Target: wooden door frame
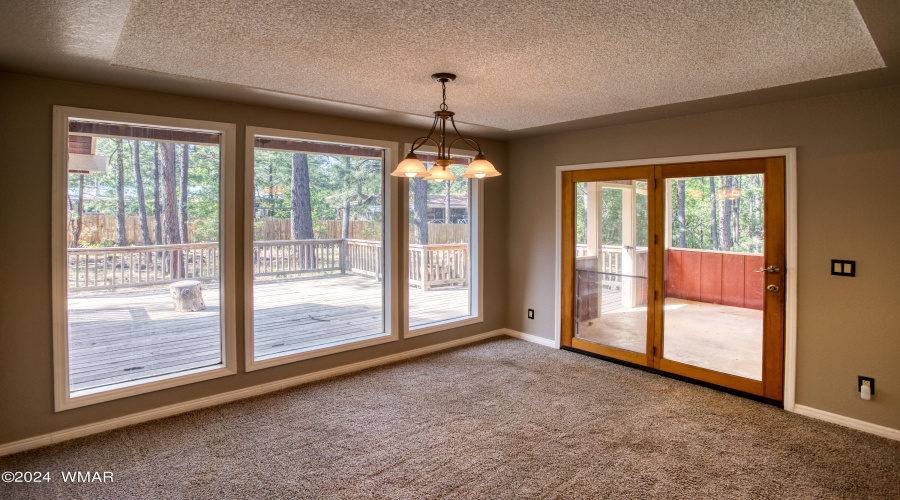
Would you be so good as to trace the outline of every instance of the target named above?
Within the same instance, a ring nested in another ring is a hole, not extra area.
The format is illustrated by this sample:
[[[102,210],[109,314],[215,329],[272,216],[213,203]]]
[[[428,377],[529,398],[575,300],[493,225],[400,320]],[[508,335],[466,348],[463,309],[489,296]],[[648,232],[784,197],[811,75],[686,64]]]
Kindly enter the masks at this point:
[[[655,368],[653,355],[656,344],[653,337],[648,336],[644,352],[636,352],[579,339],[568,334],[574,332],[574,320],[572,315],[563,315],[561,319],[565,324],[560,326],[560,332],[567,337],[560,340],[560,344],[566,342],[577,348],[616,358],[638,365]],[[574,205],[563,207],[560,222],[562,226],[561,240],[563,261],[559,270],[567,267],[574,270],[570,273],[562,273],[562,294],[560,298],[560,310],[570,310],[574,307],[575,263],[574,256],[575,228]],[[638,179],[646,180],[651,186],[655,181],[655,168],[652,164],[636,167],[624,167],[616,170],[615,175],[607,175],[603,169],[593,169],[589,171],[566,171],[562,173],[563,199],[575,196],[571,191],[576,183],[615,180]],[[659,218],[657,192],[653,189],[648,189],[648,220],[652,221]],[[649,241],[648,250],[656,251],[662,244],[655,225],[651,224],[647,227]],[[648,310],[652,308],[662,310],[661,305],[657,304],[663,296],[654,294],[655,284],[650,280],[647,299]],[[658,273],[656,268],[658,261],[648,256],[648,277],[653,281]],[[647,314],[647,331],[651,333],[654,315]]]
[[[797,262],[797,201],[796,148],[776,149],[662,158],[655,158],[559,166],[556,169],[556,213],[555,300],[555,345],[560,348],[562,327],[562,294],[564,289],[562,281],[563,233],[563,216],[562,205],[563,173],[580,170],[672,164],[677,163],[693,163],[773,157],[783,157],[785,168],[784,184],[785,188],[785,285],[784,289],[785,311],[783,407],[789,411],[794,411],[796,383]]]

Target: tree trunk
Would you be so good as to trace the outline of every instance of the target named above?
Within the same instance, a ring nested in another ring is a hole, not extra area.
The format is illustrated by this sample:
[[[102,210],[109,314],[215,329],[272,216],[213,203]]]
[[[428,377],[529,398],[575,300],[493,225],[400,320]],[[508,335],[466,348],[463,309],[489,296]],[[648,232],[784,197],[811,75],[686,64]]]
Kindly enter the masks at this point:
[[[717,208],[716,185],[715,177],[710,176],[710,193],[711,215],[711,250],[719,250],[718,237],[718,219]]]
[[[732,247],[732,214],[732,194],[733,176],[725,176],[725,192],[723,214],[723,247],[725,251],[730,251]]]
[[[274,217],[275,197],[274,174],[274,167],[271,161],[269,164],[269,208],[268,217]]]
[[[445,181],[446,189],[445,203],[444,216],[444,224],[451,224],[451,203],[450,199],[451,193],[451,181],[447,180],[449,181]]]
[[[163,244],[162,233],[161,211],[160,192],[160,176],[159,143],[154,143],[154,157],[153,176],[154,198],[154,207],[155,229],[154,233],[155,239],[155,244],[159,245]]]
[[[310,183],[309,174],[308,155],[301,153],[292,153],[290,222],[291,240],[305,240],[314,239],[314,234],[312,220]],[[311,269],[315,268],[315,255],[309,245],[302,245],[301,259],[303,267]],[[345,204],[345,210],[350,209]],[[342,233],[344,223],[342,221]]]
[[[293,153],[292,158],[291,193],[291,238],[297,240],[314,239],[311,208],[311,197],[308,160],[308,155],[301,153]]]
[[[174,310],[178,312],[191,312],[204,310],[206,308],[202,296],[201,285],[200,281],[186,280],[173,283],[169,286],[170,290],[170,294],[173,300]]]
[[[349,195],[345,195],[344,205],[342,211],[342,216],[341,237],[345,239],[350,238],[350,220],[351,200]]]
[[[743,195],[742,184],[743,177],[739,175],[736,180],[737,184],[736,186],[738,197],[734,200],[733,207],[734,212],[733,217],[733,245],[736,246],[740,245],[740,229],[741,199]]]
[[[140,141],[136,140],[133,143],[133,165],[138,199],[139,219],[142,236],[142,244],[146,246],[151,244],[147,220],[146,207],[146,203],[141,171],[140,152]]]
[[[757,250],[758,252],[762,252],[763,248],[764,220],[764,205],[763,176],[761,175],[756,175],[755,177],[756,183],[759,189],[754,197],[755,201],[754,208],[756,217],[755,232],[756,238],[759,243]]]
[[[117,217],[116,230],[117,235],[116,246],[123,247],[127,245],[126,236],[125,200],[124,195],[124,186],[125,182],[124,177],[123,141],[120,139],[116,139],[117,148],[116,165],[116,213]]]
[[[83,210],[84,188],[84,174],[80,174],[78,201],[75,208],[76,212],[75,226],[73,230],[73,247],[78,248],[81,233],[83,226]]]
[[[182,163],[180,175],[180,191],[179,204],[180,226],[180,239],[182,243],[188,243],[188,230],[187,226],[188,218],[187,206],[188,202],[188,184],[189,162],[189,145],[184,143],[182,153]]]
[[[414,185],[414,235],[416,244],[424,245],[428,245],[427,204],[427,181],[417,177],[413,179]]]
[[[169,143],[162,143],[161,167],[160,172],[162,215],[162,234],[164,244],[168,245],[180,243],[180,237],[178,228],[176,190],[176,169],[175,146]],[[169,263],[169,269],[172,277],[180,277],[180,252],[168,252],[173,257]]]
[[[679,226],[678,237],[678,244],[679,248],[686,248],[686,228],[685,205],[685,181],[680,179],[677,183],[677,214]]]

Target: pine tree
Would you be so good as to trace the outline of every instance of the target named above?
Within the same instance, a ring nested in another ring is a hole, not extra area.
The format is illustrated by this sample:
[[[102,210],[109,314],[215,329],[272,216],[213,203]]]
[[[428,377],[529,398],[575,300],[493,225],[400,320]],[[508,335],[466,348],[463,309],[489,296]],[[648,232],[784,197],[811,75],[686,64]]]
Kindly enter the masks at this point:
[[[718,204],[716,194],[716,182],[714,176],[709,177],[710,194],[711,216],[711,249],[715,250],[719,250],[718,235],[718,227],[719,221],[717,211],[717,206]]]
[[[162,213],[162,233],[164,244],[169,245],[180,243],[177,214],[176,185],[176,169],[175,146],[170,143],[161,143],[160,167],[160,174]],[[181,277],[180,266],[180,252],[171,252],[172,258],[169,264],[172,277]]]
[[[189,145],[184,143],[182,153],[182,162],[180,174],[179,212],[180,220],[180,241],[183,243],[188,243],[188,212],[187,208],[188,200],[188,189],[189,157]]]
[[[164,244],[162,236],[161,206],[160,179],[160,168],[159,147],[159,143],[154,143],[153,173],[154,197],[155,239],[155,244],[160,245]]]
[[[123,141],[120,139],[116,139],[116,207],[117,223],[116,225],[117,233],[116,246],[123,247],[127,245],[126,236],[126,229],[124,189],[125,182],[124,177]]]
[[[138,198],[139,219],[142,237],[142,244],[146,246],[151,244],[147,220],[145,196],[141,171],[140,152],[140,141],[134,140],[132,145],[133,159],[133,167],[134,171],[136,187]]]
[[[419,177],[413,178],[414,186],[414,235],[416,244],[424,245],[428,245],[427,204],[427,193],[428,189],[427,182]]]

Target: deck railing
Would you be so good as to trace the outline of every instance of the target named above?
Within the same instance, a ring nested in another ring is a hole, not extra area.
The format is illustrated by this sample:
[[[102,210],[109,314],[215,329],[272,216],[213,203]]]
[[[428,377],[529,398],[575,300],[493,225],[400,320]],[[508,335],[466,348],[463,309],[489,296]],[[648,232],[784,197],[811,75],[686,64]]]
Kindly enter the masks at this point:
[[[219,276],[220,260],[219,243],[203,243],[148,246],[88,248],[68,248],[69,288],[85,290],[158,285],[185,279],[214,280]],[[382,241],[339,239],[268,241],[256,241],[253,245],[251,264],[254,276],[291,276],[316,273],[346,272],[368,276],[381,280],[384,276]],[[409,284],[425,289],[445,285],[467,285],[469,273],[468,244],[441,244],[437,245],[409,245]]]
[[[333,271],[340,271],[343,267],[341,258],[343,239],[323,239],[318,240],[254,241],[252,260],[254,276],[271,276],[314,273]]]
[[[374,277],[379,280],[383,279],[383,262],[382,241],[377,241],[354,239],[345,239],[343,244],[344,258],[343,270],[358,274]]]
[[[186,278],[201,279],[210,279],[219,276],[219,245],[214,243],[147,246],[90,248],[68,248],[69,287],[83,289],[100,289],[127,286],[140,286],[166,283]]]
[[[468,254],[468,244],[415,245],[409,244],[409,284],[428,290],[433,286],[450,285],[461,285],[465,286],[468,282],[469,267]]]
[[[600,269],[596,270],[606,273],[621,274],[622,270],[622,254],[625,250],[623,246],[611,245],[605,245],[601,247],[601,255],[602,261],[600,264]],[[589,252],[588,245],[584,244],[576,244],[576,258],[582,258],[589,257]]]

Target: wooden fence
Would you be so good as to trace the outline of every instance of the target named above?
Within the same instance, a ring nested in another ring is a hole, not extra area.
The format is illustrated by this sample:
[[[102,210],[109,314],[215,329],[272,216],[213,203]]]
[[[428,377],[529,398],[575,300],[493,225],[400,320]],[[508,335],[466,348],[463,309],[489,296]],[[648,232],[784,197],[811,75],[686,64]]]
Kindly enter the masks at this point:
[[[428,223],[429,244],[467,243],[469,239],[469,224],[454,224]],[[267,240],[282,241],[291,239],[290,220],[283,218],[268,218],[255,221],[254,234],[257,241]],[[349,234],[349,239],[373,241],[381,240],[382,224],[376,221],[350,221]],[[314,230],[316,239],[336,239],[341,238],[342,230],[342,220],[322,220],[314,222]],[[409,243],[414,243],[414,234],[411,230]]]
[[[117,217],[113,214],[83,214],[82,223],[82,230],[79,238],[82,244],[89,246],[101,245],[104,241],[109,242],[115,242],[117,238]],[[125,219],[126,245],[141,245],[143,241],[138,215],[127,215]],[[148,216],[147,220],[150,239],[151,244],[156,244],[155,235],[156,224],[154,217]],[[68,247],[74,247],[73,237],[74,221],[69,221],[68,228]],[[188,229],[189,241],[192,241],[194,226],[189,224]]]
[[[82,290],[109,289],[166,284],[182,279],[215,280],[219,277],[220,255],[218,242],[175,245],[68,249],[69,288]],[[253,244],[252,267],[254,276],[288,277],[306,274],[335,272],[360,274],[382,280],[384,276],[382,241],[337,238],[317,240],[257,241]],[[468,244],[445,244],[441,245],[409,245],[409,284],[426,290],[438,286],[456,285],[467,286],[469,274]]]
[[[117,237],[117,222],[115,214],[84,214],[82,221],[81,244],[88,246],[97,246],[107,242],[115,242]],[[469,224],[450,224],[428,223],[429,244],[467,243],[469,239]],[[291,239],[290,219],[280,218],[267,218],[255,221],[254,234],[256,241],[285,241]],[[349,239],[366,240],[381,240],[381,223],[376,221],[350,221]],[[316,239],[341,239],[342,220],[322,220],[314,222]],[[138,215],[126,215],[125,224],[126,245],[139,245],[143,243]],[[148,216],[147,220],[151,245],[156,245],[155,234],[156,222],[152,216]],[[189,222],[188,227],[188,243],[193,243],[197,226],[196,222]],[[73,234],[74,224],[71,220],[68,226],[68,246],[73,247]],[[410,243],[414,243],[414,233],[410,231]]]

